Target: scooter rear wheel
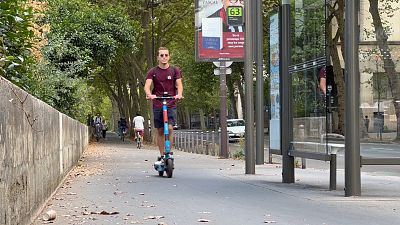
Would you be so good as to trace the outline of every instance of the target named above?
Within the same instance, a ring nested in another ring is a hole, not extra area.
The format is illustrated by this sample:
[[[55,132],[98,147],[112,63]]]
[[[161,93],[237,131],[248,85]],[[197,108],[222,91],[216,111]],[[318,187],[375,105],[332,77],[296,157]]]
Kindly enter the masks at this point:
[[[164,173],[164,171],[158,171],[160,177],[161,176],[162,177]]]
[[[174,164],[172,159],[167,159],[166,162],[166,173],[168,178],[171,178],[173,174],[174,165],[172,164]]]

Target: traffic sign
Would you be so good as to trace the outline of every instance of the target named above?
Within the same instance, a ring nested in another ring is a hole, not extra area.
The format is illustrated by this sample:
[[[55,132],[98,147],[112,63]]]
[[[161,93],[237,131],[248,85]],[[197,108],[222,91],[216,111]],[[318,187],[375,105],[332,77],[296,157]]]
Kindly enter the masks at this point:
[[[228,75],[232,73],[232,69],[228,67],[229,68],[218,68],[214,69],[214,75],[220,75],[224,74]]]
[[[221,67],[219,68],[224,67],[228,67],[232,65],[233,61],[221,61],[223,62],[219,61],[216,61],[212,63],[217,67]]]

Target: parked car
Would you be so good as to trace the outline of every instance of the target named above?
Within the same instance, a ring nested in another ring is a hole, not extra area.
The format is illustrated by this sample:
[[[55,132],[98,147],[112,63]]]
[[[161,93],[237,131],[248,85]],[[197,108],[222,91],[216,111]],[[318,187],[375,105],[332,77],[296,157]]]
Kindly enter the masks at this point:
[[[233,141],[237,141],[244,137],[245,133],[245,121],[242,119],[228,119],[227,121],[227,125],[228,139],[230,142]],[[220,133],[220,128],[219,131]]]
[[[181,128],[180,127],[178,124],[174,124],[173,126],[173,130],[177,130]]]

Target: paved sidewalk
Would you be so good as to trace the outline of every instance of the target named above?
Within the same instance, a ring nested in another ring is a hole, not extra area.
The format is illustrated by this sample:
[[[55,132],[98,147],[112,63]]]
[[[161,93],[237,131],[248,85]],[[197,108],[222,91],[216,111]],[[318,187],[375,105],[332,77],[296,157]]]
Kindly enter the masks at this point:
[[[220,159],[216,157],[175,151],[175,168],[173,178],[159,177],[152,165],[157,157],[158,151],[154,146],[147,146],[143,149],[136,149],[133,143],[120,141],[115,134],[109,133],[107,139],[90,145],[77,167],[71,171],[66,180],[45,207],[41,215],[51,209],[57,211],[57,217],[52,224],[152,224],[185,225],[206,224],[221,225],[292,224],[380,224],[400,224],[400,177],[390,176],[378,176],[362,173],[362,197],[344,197],[344,170],[338,170],[337,191],[329,191],[329,170],[315,169],[309,168],[304,170],[296,169],[296,184],[281,184],[281,168],[279,164],[267,164],[256,167],[256,175],[244,175],[245,165],[243,161],[230,159]],[[37,225],[46,223],[41,216],[32,224]]]

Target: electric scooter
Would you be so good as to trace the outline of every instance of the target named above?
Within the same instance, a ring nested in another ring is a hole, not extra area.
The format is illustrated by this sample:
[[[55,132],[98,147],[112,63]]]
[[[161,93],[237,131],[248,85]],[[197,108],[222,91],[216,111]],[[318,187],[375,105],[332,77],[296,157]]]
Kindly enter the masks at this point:
[[[171,178],[173,174],[174,166],[174,159],[172,155],[170,143],[169,138],[168,120],[167,105],[167,100],[171,100],[176,98],[168,96],[164,96],[154,98],[157,100],[161,100],[163,105],[162,110],[163,108],[164,136],[165,143],[164,146],[165,151],[164,154],[164,162],[162,163],[157,163],[157,161],[154,165],[155,170],[159,172],[159,176],[163,176],[164,172],[165,171],[168,178]]]

